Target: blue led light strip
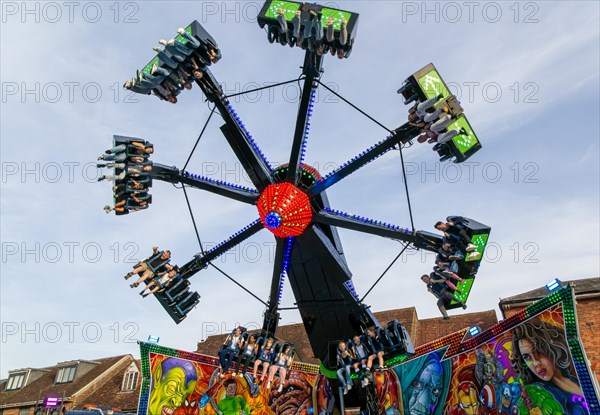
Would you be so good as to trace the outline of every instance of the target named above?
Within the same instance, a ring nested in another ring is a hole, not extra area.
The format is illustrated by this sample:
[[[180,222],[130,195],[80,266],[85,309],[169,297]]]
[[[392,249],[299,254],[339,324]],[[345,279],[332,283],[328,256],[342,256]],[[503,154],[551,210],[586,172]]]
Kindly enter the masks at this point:
[[[208,255],[222,246],[234,238],[260,222],[260,219],[257,219],[234,234],[211,249],[207,251],[206,252],[204,256]],[[214,257],[213,260],[217,258],[227,251],[224,252]]]
[[[258,195],[259,194],[257,190],[251,188],[230,183],[220,180],[207,177],[201,175],[195,174],[185,171],[181,173],[186,177],[206,182],[228,187],[235,190],[241,190],[250,192],[254,193]]]
[[[324,207],[323,210],[324,211],[331,214],[346,218],[360,221],[365,223],[379,226],[387,228],[393,230],[397,230],[409,234],[410,232],[409,228],[404,228],[400,226],[391,224],[385,222],[372,219],[369,218],[348,213],[326,207]]]
[[[295,239],[295,237],[288,237],[286,240],[286,245],[283,256],[280,276],[279,281],[279,286],[277,303],[277,307],[281,306],[280,305],[283,293],[283,288],[286,276]]]
[[[313,112],[315,99],[316,89],[312,89],[311,94],[310,101],[307,113],[304,135],[301,148],[300,159],[297,166],[301,169],[301,166],[304,160],[308,138],[310,131],[310,120],[312,116]]]
[[[340,171],[344,168],[357,160],[361,157],[373,150],[380,145],[390,138],[392,136],[387,136],[385,139],[380,141],[352,158],[346,162],[342,164],[336,169],[332,171],[325,176],[318,180],[317,183],[327,181],[328,177],[329,178]],[[368,164],[393,149],[393,146],[387,148],[383,150],[368,161],[366,162],[363,166]]]
[[[343,284],[353,297],[358,301],[360,301],[360,297],[359,297],[351,280],[348,280],[343,283]]]
[[[240,117],[237,114],[234,108],[228,103],[227,107],[234,120],[235,120],[238,126],[245,134],[248,138],[250,143],[254,149],[260,156],[264,162],[271,172],[273,172],[273,169],[270,163],[266,158],[266,157],[250,133],[246,128]]]

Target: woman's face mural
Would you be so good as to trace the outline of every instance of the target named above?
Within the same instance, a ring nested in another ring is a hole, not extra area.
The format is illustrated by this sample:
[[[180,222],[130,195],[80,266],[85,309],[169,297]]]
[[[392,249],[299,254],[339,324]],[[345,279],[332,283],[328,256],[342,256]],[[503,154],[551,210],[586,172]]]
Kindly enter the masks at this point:
[[[554,372],[555,370],[553,362],[547,357],[535,352],[532,342],[526,339],[519,340],[519,351],[528,368],[540,379],[546,381],[550,381],[554,376]]]

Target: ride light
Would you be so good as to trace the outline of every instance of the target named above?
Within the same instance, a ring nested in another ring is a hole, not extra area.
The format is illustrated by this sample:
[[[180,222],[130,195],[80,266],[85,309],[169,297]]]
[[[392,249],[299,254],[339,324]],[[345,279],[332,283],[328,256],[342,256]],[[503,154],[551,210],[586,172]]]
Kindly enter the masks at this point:
[[[553,279],[553,280],[546,284],[546,288],[547,288],[549,292],[553,292],[562,287],[562,282],[557,278]]]

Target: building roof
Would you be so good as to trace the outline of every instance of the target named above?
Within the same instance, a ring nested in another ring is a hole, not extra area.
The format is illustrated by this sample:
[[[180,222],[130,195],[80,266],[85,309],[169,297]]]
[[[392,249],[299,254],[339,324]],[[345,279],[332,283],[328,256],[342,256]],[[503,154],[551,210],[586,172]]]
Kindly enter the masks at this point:
[[[409,333],[414,345],[418,346],[467,327],[478,325],[483,331],[497,323],[496,313],[492,310],[483,312],[463,314],[454,316],[449,320],[438,318],[419,320],[414,306],[406,308],[383,311],[374,313],[375,317],[383,324],[395,319],[402,323]],[[280,340],[293,343],[296,350],[296,360],[304,363],[319,364],[318,360],[314,356],[303,324],[291,324],[293,325],[280,326],[277,331],[277,335]],[[196,353],[215,356],[223,343],[227,334],[210,336],[204,341],[198,343]]]
[[[76,376],[73,382],[61,384],[54,384],[57,373],[60,368],[65,366],[63,362],[51,367],[42,368],[45,372],[37,379],[30,382],[20,389],[12,391],[5,391],[3,387],[0,391],[0,407],[9,407],[27,403],[32,404],[36,402],[38,398],[42,399],[47,395],[65,397],[65,401],[91,383],[122,360],[128,356],[132,359],[131,355],[122,355],[94,360],[97,364],[86,373],[80,376]]]
[[[500,300],[500,309],[504,305],[519,303],[523,303],[532,302],[542,298],[548,295],[548,289],[543,285],[542,287],[532,290],[513,296],[504,298]],[[562,281],[563,284],[572,284],[574,288],[575,296],[586,294],[600,293],[600,277],[593,277],[595,278],[590,278],[574,280]]]
[[[125,372],[127,371],[131,363],[123,366],[121,370],[116,371],[104,384],[85,398],[85,401],[80,402],[71,409],[83,409],[84,405],[92,405],[96,407],[108,404],[111,408],[118,412],[137,412],[138,402],[142,377],[140,360],[135,360],[132,362],[137,367],[139,374],[136,388],[131,391],[122,391],[123,380]]]

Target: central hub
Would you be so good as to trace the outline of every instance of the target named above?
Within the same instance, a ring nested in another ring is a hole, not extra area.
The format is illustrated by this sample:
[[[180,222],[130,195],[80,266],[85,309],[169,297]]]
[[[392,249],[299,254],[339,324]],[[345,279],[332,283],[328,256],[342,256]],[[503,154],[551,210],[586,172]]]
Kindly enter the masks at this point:
[[[257,206],[261,222],[265,227],[277,237],[283,238],[301,235],[312,220],[312,211],[308,196],[297,187],[290,183],[285,182],[267,186],[258,199]]]

